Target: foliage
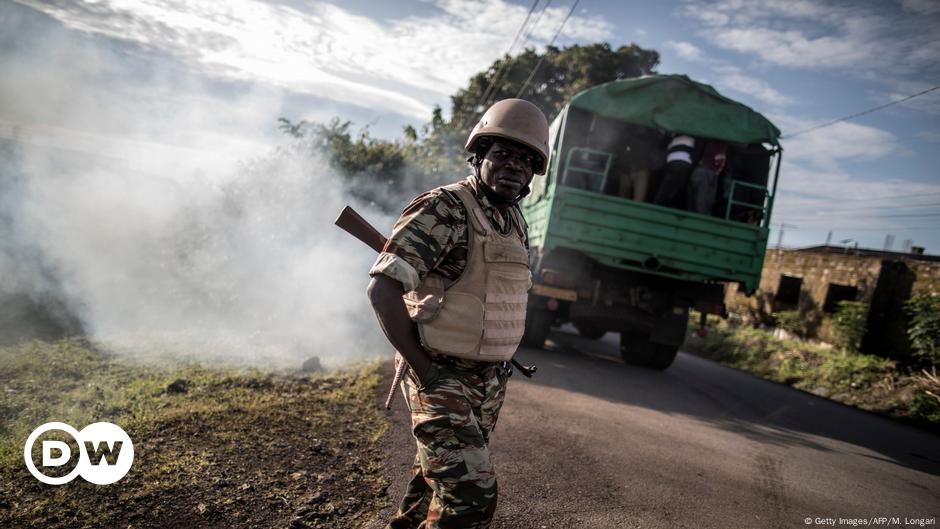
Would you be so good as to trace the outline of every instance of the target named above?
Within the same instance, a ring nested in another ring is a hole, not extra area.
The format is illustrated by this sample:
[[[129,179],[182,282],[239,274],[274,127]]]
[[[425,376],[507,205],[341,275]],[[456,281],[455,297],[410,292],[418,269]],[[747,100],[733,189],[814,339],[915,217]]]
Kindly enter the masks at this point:
[[[793,335],[798,335],[802,334],[802,326],[801,315],[798,310],[790,310],[786,311],[780,311],[773,314],[776,322],[777,327],[782,329]]]
[[[918,394],[913,399],[910,406],[910,411],[912,418],[935,423],[940,423],[940,402],[936,399],[926,394]]]
[[[940,364],[940,295],[931,294],[914,296],[905,303],[905,308],[910,318],[910,323],[908,329],[908,335],[916,355],[935,366]]]
[[[854,301],[839,301],[837,310],[832,319],[832,328],[835,344],[846,351],[857,352],[866,331],[868,307],[864,302]]]
[[[685,346],[692,351],[708,358],[740,368],[753,371],[765,364],[776,350],[776,341],[771,334],[765,331],[747,326],[733,327],[720,326],[708,328],[708,333],[703,337],[692,335],[685,341]]]
[[[940,377],[935,366],[929,370],[925,369],[912,377],[916,382],[919,387],[919,391],[914,398],[911,404],[911,412],[912,416],[929,421],[940,423]]]
[[[636,45],[622,46],[614,50],[606,42],[582,46],[574,45],[566,48],[548,47],[543,55],[530,48],[515,57],[504,56],[496,61],[486,70],[471,77],[469,85],[452,96],[452,118],[447,125],[466,128],[485,110],[487,101],[492,102],[507,98],[521,97],[532,102],[542,110],[551,121],[565,103],[578,93],[590,87],[614,80],[652,74],[659,61],[659,55],[656,51],[644,49]],[[495,81],[495,85],[490,96],[483,102],[482,97]],[[523,91],[523,86],[536,67],[535,73]],[[498,77],[500,69],[506,70]]]
[[[422,146],[412,140],[414,129],[406,130],[405,140],[386,140],[373,137],[367,127],[354,132],[352,123],[335,118],[326,124],[302,122],[294,123],[282,117],[279,121],[281,131],[295,139],[295,146],[325,159],[333,170],[347,177],[343,182],[353,196],[374,204],[387,212],[400,210],[404,201],[431,187],[445,183],[433,157],[427,156]],[[453,167],[450,174],[462,174]]]
[[[913,375],[904,374],[894,362],[877,356],[862,354],[845,349],[837,349],[809,341],[775,338],[771,332],[749,326],[709,323],[709,333],[703,337],[693,333],[688,336],[684,345],[686,350],[721,363],[834,400],[932,427],[940,426],[940,379],[935,368]]]

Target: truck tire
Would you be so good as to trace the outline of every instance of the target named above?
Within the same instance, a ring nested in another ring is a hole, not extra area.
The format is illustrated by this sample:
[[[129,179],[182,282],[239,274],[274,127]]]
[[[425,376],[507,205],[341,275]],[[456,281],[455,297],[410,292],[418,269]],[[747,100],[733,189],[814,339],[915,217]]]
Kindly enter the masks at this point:
[[[656,351],[648,367],[659,370],[664,370],[671,366],[677,356],[678,350],[678,346],[656,344]]]
[[[550,331],[553,320],[553,316],[548,310],[541,308],[529,308],[526,315],[525,329],[522,341],[523,346],[539,349],[543,348],[545,342]]]
[[[602,338],[607,332],[607,331],[601,328],[594,326],[590,324],[585,324],[576,324],[575,326],[582,337],[595,340]]]
[[[653,343],[642,337],[621,332],[621,342],[620,349],[622,358],[627,364],[660,370],[664,370],[672,364],[678,352],[678,346],[673,346]]]

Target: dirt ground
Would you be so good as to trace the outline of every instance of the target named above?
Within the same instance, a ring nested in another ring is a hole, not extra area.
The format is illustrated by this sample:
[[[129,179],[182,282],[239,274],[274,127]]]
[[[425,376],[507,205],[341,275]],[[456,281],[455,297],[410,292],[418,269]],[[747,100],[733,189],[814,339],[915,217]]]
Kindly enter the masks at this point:
[[[30,412],[30,402],[11,398],[29,391],[37,380],[24,377],[22,372],[0,367],[0,388],[6,396],[0,403],[4,423],[0,423],[0,431],[12,447],[0,463],[0,527],[89,528],[304,528],[365,527],[387,503],[380,440],[387,424],[376,404],[378,394],[386,392],[378,385],[387,366],[372,365],[356,371],[326,375],[198,372],[181,379],[166,374],[153,378],[153,384],[139,382],[147,377],[124,373],[117,383],[140,385],[139,392],[150,393],[132,413],[120,409],[113,418],[96,412],[96,420],[112,420],[123,427],[134,442],[135,458],[131,471],[120,482],[102,487],[78,479],[61,487],[42,484],[28,473],[22,461],[22,440],[17,441],[15,423]]]

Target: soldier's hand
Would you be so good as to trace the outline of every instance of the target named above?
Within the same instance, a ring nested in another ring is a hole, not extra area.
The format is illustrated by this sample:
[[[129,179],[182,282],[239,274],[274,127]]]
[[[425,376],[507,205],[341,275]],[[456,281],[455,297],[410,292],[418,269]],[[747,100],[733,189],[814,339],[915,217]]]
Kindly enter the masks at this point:
[[[442,374],[433,364],[429,364],[429,367],[423,375],[419,377],[415,374],[418,379],[418,391],[424,391],[434,386],[435,383],[441,378]]]

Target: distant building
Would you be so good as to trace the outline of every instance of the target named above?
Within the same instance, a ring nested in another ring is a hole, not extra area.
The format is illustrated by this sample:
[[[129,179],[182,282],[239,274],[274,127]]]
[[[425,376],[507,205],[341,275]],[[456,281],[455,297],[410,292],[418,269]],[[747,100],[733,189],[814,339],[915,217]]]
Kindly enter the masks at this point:
[[[749,298],[732,288],[727,289],[726,302],[729,311],[749,321],[768,323],[773,320],[772,313],[788,310],[800,310],[805,334],[825,340],[831,340],[831,317],[842,300],[863,301],[869,305],[868,330],[862,344],[863,352],[902,360],[911,353],[906,334],[907,320],[903,305],[912,295],[930,293],[940,294],[940,256],[923,254],[923,248],[913,247],[911,253],[831,246],[817,246],[790,250],[767,250],[759,290]]]

